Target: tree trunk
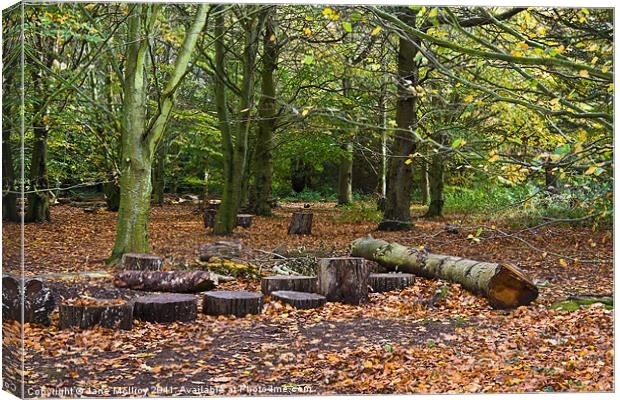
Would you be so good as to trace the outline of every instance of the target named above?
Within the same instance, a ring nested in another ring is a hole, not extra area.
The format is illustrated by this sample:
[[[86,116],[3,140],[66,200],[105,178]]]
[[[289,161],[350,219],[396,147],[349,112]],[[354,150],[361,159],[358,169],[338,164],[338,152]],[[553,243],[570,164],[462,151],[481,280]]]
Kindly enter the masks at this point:
[[[158,271],[162,269],[163,265],[163,259],[159,257],[153,255],[137,253],[125,253],[122,257],[121,265],[123,270],[153,271]]]
[[[48,141],[49,129],[48,131],[49,116],[44,97],[37,95],[40,97],[35,96],[35,103],[33,111],[34,116],[33,121],[33,131],[34,139],[30,169],[30,189],[31,193],[28,194],[28,204],[25,217],[25,222],[41,222],[50,221],[49,196],[48,190],[49,186],[47,169]],[[42,79],[36,68],[32,71],[34,86],[34,90],[39,94],[43,93],[43,86]]]
[[[2,184],[3,196],[2,200],[3,206],[3,212],[2,216],[3,220],[13,222],[20,222],[21,220],[17,206],[17,188],[15,184],[15,167],[11,137],[12,131],[16,126],[13,122],[12,105],[20,99],[13,96],[14,74],[7,71],[8,76],[4,76],[3,83],[2,147]]]
[[[165,176],[165,164],[167,144],[163,142],[158,145],[155,157],[155,167],[153,170],[153,200],[154,204],[161,206],[164,204]]]
[[[421,205],[428,205],[430,196],[429,179],[428,166],[426,160],[422,159],[420,161],[420,178],[421,200]]]
[[[158,6],[146,4],[135,4],[130,7],[128,19],[127,45],[125,59],[125,75],[122,119],[121,120],[121,153],[120,202],[117,220],[117,230],[115,244],[107,264],[116,264],[124,253],[149,253],[148,222],[152,189],[151,180],[151,167],[155,149],[162,136],[173,107],[175,94],[186,71],[199,34],[205,26],[208,8],[206,4],[200,4],[195,18],[191,26],[186,31],[185,37],[174,64],[174,69],[159,96],[157,107],[146,126],[147,104],[146,72],[150,34],[157,19]]]
[[[217,215],[213,233],[217,235],[231,234],[236,224],[236,220],[243,194],[243,179],[245,175],[247,161],[249,124],[253,102],[255,63],[258,47],[258,34],[261,28],[259,23],[260,17],[250,17],[246,27],[245,42],[243,53],[243,76],[240,95],[240,110],[235,118],[239,121],[234,124],[234,138],[228,111],[228,103],[226,93],[227,88],[223,80],[226,75],[226,65],[224,38],[225,32],[223,6],[215,6],[218,12],[215,21],[215,67],[216,71],[215,86],[215,94],[216,106],[222,137],[222,145],[224,156],[224,187],[222,199]]]
[[[444,177],[444,155],[435,152],[431,157],[431,162],[428,175],[429,179],[430,199],[430,204],[425,217],[429,218],[436,217],[441,217],[443,214],[444,198],[443,200]],[[434,140],[441,144],[445,143],[442,136],[438,137],[435,137]]]
[[[2,277],[2,316],[3,320],[9,320],[22,321],[22,311],[24,319],[23,322],[28,323],[40,324],[48,326],[51,324],[51,314],[55,308],[56,304],[52,291],[40,279],[25,279],[23,287],[21,277],[15,277],[7,275]]]
[[[197,271],[172,271],[168,272],[162,271],[142,271],[126,270],[115,273],[114,280],[114,286],[121,288],[126,288],[138,290],[161,292],[200,292],[210,290],[216,287],[219,280],[218,275],[209,272]]]
[[[362,257],[379,263],[387,268],[409,273],[431,279],[439,279],[461,284],[466,290],[485,296],[493,308],[512,308],[528,304],[537,298],[538,289],[526,275],[517,268],[511,265],[486,262],[480,262],[457,257],[429,253],[425,251],[406,247],[399,244],[370,238],[355,239],[352,244],[351,254],[358,257]]]
[[[104,190],[106,205],[107,210],[115,212],[119,210],[120,204],[120,186],[116,178],[111,182],[105,182],[103,191]]]
[[[388,146],[387,139],[388,141],[387,128],[387,99],[386,94],[387,90],[385,81],[383,82],[381,88],[381,95],[379,101],[379,108],[381,132],[381,147],[380,151],[381,157],[381,169],[379,182],[381,199],[386,197],[387,183],[387,174],[388,160],[387,156]]]
[[[406,288],[414,283],[414,275],[405,273],[371,273],[369,277],[369,286],[372,292],[379,293],[395,290],[400,290]]]
[[[418,70],[414,58],[418,51],[414,43],[419,41],[413,38],[400,37],[399,42],[398,65],[398,98],[396,112],[396,120],[398,131],[392,145],[392,157],[389,161],[387,183],[386,204],[383,218],[377,229],[389,231],[411,229],[411,220],[410,207],[413,178],[412,164],[405,162],[409,155],[414,153],[416,144],[411,130],[415,130],[417,122],[416,111],[417,99],[408,88],[417,86],[418,76]],[[402,8],[403,18],[408,25],[415,26],[415,12],[408,8]]]
[[[259,115],[259,128],[256,142],[255,155],[255,199],[254,210],[255,214],[263,216],[271,216],[273,165],[273,156],[272,152],[274,135],[274,129],[276,121],[276,106],[275,102],[276,92],[273,75],[277,66],[279,50],[276,33],[276,19],[275,10],[269,10],[265,22],[265,31],[263,41],[263,68],[261,74],[262,84],[261,89],[262,91],[258,109]]]
[[[338,204],[341,205],[353,204],[352,187],[353,161],[353,144],[349,142],[342,146],[344,153],[341,158],[338,174]]]

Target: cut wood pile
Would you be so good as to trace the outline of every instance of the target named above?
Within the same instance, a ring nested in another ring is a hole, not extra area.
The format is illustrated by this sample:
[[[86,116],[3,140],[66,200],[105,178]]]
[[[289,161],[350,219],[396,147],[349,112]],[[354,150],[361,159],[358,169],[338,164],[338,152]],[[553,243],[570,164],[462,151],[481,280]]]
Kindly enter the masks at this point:
[[[477,261],[445,255],[434,254],[424,250],[409,248],[396,243],[390,243],[370,237],[352,241],[351,255],[375,261],[389,269],[404,272],[431,279],[440,279],[459,284],[468,291],[485,296],[493,308],[513,308],[528,304],[537,298],[538,290],[532,281],[520,270],[516,267],[511,265]]]

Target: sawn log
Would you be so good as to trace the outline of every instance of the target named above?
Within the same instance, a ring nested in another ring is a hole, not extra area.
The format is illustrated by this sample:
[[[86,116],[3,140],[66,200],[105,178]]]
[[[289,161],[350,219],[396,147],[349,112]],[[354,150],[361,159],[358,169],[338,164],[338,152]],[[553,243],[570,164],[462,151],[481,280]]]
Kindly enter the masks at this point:
[[[459,284],[468,291],[485,296],[493,308],[513,308],[531,303],[538,295],[538,289],[530,279],[519,269],[512,265],[487,262],[481,262],[452,256],[435,254],[422,250],[406,247],[396,243],[391,243],[370,237],[357,239],[352,242],[351,255],[375,261],[389,269],[404,272],[431,279],[440,279]]]

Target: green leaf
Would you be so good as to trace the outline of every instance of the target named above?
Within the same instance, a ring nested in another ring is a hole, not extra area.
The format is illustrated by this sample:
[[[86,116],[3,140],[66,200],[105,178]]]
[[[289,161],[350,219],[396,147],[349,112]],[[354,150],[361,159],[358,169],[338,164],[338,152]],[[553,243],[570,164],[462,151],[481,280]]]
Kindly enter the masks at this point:
[[[343,29],[347,32],[351,33],[352,31],[352,27],[350,23],[348,22],[343,21],[342,24]]]
[[[314,57],[309,55],[305,55],[303,60],[303,64],[309,65],[313,63],[314,61]]]
[[[467,142],[462,138],[458,138],[452,143],[451,147],[454,149],[455,149],[464,145]]]

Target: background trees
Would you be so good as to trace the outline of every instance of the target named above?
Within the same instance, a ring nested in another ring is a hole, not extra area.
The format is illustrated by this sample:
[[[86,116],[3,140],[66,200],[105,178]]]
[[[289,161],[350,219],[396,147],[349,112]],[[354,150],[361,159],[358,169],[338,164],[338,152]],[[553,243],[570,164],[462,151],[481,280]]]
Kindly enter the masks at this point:
[[[558,204],[568,198],[581,217],[608,218],[612,207],[613,29],[610,9],[552,9],[436,7],[329,7],[252,5],[219,6],[59,4],[28,6],[26,11],[25,68],[26,89],[24,146],[27,201],[26,220],[42,222],[54,217],[49,205],[61,188],[104,189],[109,210],[119,210],[118,235],[112,260],[126,251],[148,251],[147,218],[151,200],[161,205],[168,193],[190,192],[223,198],[214,232],[231,233],[238,210],[245,209],[268,216],[276,198],[329,199],[347,205],[365,196],[386,197],[379,229],[407,229],[412,225],[411,203],[429,204],[419,215],[437,217],[466,198],[506,192],[501,204]],[[20,110],[9,40],[5,44],[3,142],[4,219],[17,221],[15,181],[17,139],[14,115]],[[5,30],[15,26],[6,16]]]

